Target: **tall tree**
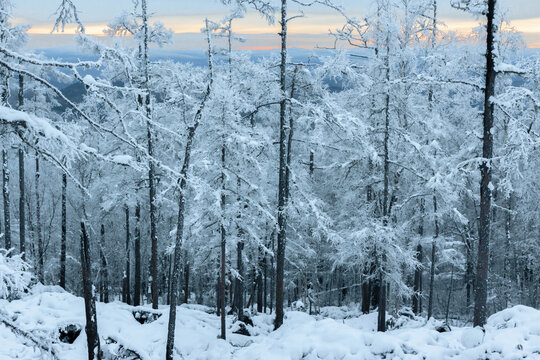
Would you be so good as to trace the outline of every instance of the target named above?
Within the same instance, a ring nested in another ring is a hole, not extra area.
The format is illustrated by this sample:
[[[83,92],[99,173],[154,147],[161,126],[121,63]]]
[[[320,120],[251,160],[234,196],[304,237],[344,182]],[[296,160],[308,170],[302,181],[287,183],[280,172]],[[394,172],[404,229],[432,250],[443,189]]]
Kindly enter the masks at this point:
[[[172,278],[171,285],[170,304],[166,351],[166,360],[173,360],[174,354],[174,339],[176,323],[176,310],[178,281],[180,274],[180,259],[182,250],[181,247],[184,233],[185,209],[187,184],[194,138],[202,117],[202,113],[211,94],[213,79],[213,66],[212,55],[213,51],[211,37],[211,32],[209,26],[208,19],[206,19],[206,27],[205,31],[207,36],[208,48],[209,81],[198,109],[195,115],[193,122],[187,129],[187,136],[185,144],[183,161],[180,173],[180,177],[178,187],[179,191],[178,208],[178,215],[176,231]]]
[[[67,176],[65,172],[62,173],[61,208],[61,239],[60,262],[60,280],[59,284],[62,288],[66,289],[66,266],[67,244],[67,211],[66,207],[67,197]]]
[[[84,300],[85,304],[86,322],[85,330],[87,339],[88,353],[88,359],[92,360],[96,359],[101,360],[102,356],[97,325],[97,317],[95,301],[95,295],[93,290],[91,270],[91,263],[89,247],[89,239],[84,221],[81,221],[81,261],[83,282]]]
[[[483,160],[480,166],[481,177],[480,188],[480,209],[479,232],[478,255],[475,288],[474,326],[482,326],[486,323],[487,315],[487,288],[489,257],[489,246],[491,231],[491,220],[490,216],[491,210],[491,202],[493,186],[492,182],[492,169],[491,160],[493,156],[493,137],[494,115],[494,106],[492,99],[495,95],[495,89],[496,73],[495,69],[497,24],[495,22],[495,18],[496,0],[487,0],[487,20],[485,86],[484,93],[483,136],[482,156]]]
[[[284,312],[284,272],[285,258],[287,217],[286,213],[288,188],[287,175],[287,165],[289,161],[287,158],[287,131],[288,124],[286,116],[287,112],[287,83],[286,79],[287,61],[287,24],[289,20],[287,17],[287,0],[281,0],[281,21],[280,19],[281,30],[279,34],[281,38],[280,86],[281,92],[279,123],[279,174],[278,187],[277,242],[276,271],[276,315],[274,323],[274,329],[278,329],[283,324]]]
[[[18,152],[19,162],[19,240],[19,250],[22,255],[22,259],[25,260],[26,258],[26,228],[25,203],[25,171],[24,154],[24,150],[21,145]],[[19,74],[18,104],[19,111],[23,109],[24,103],[24,79],[23,75]]]

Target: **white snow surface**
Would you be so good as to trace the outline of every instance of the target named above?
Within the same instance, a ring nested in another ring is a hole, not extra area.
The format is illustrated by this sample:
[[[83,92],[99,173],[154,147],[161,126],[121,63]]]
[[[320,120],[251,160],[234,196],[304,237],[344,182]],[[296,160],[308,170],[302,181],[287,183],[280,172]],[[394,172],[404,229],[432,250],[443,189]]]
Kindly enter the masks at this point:
[[[382,333],[375,332],[377,314],[362,315],[348,308],[324,307],[321,315],[313,316],[297,311],[287,311],[284,325],[276,331],[272,331],[273,315],[263,314],[253,316],[254,327],[246,326],[253,336],[249,337],[232,333],[236,326],[231,323],[232,317],[228,317],[227,341],[219,340],[219,318],[205,306],[183,305],[178,307],[175,343],[176,359],[292,360],[307,359],[347,360],[374,359],[465,359],[469,360],[482,359],[540,359],[540,311],[524,306],[517,306],[500,312],[490,317],[484,331],[478,328],[453,328],[451,332],[439,333],[433,329],[439,323],[432,320],[426,323],[425,319],[397,320],[401,328]],[[84,329],[85,321],[83,299],[70,294],[57,287],[37,286],[30,294],[19,300],[0,302],[1,315],[19,327],[46,341],[55,351],[60,360],[86,359],[86,337],[83,331],[73,344],[58,342],[58,328],[68,324],[78,324]],[[113,346],[106,344],[106,339],[111,338],[121,344],[138,352],[143,359],[164,359],[169,308],[161,307],[157,311],[163,314],[159,319],[151,323],[142,325],[135,320],[132,313],[138,309],[119,302],[106,304],[97,303],[98,325],[101,345],[108,359],[112,359]],[[0,328],[0,359],[48,359],[48,354],[36,348],[27,340],[15,334],[2,324]],[[149,307],[143,306],[145,310],[152,311]]]

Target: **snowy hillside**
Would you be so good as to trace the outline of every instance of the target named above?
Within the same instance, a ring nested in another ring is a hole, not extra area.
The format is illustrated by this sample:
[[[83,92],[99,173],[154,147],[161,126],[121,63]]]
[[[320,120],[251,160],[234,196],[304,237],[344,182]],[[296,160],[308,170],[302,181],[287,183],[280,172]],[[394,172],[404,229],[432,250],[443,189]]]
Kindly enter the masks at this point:
[[[517,306],[495,314],[488,319],[485,335],[477,328],[452,328],[451,332],[439,333],[434,329],[439,323],[419,318],[403,321],[401,328],[382,333],[376,333],[376,313],[355,316],[345,308],[325,308],[322,312],[335,318],[312,316],[296,311],[287,311],[285,324],[278,330],[272,333],[272,315],[257,315],[253,317],[254,326],[246,326],[252,337],[232,333],[238,325],[228,326],[227,341],[219,340],[219,317],[208,312],[212,309],[198,305],[183,305],[178,308],[176,330],[175,359],[297,360],[302,359],[434,359],[540,359],[540,311],[524,306]],[[84,301],[56,287],[40,287],[22,299],[3,303],[2,317],[17,327],[28,332],[52,349],[59,360],[83,359],[86,355],[86,338],[83,330],[72,344],[64,343],[59,340],[59,330],[69,325],[84,326]],[[97,309],[100,340],[107,359],[164,359],[168,315],[167,308],[162,306],[157,313],[164,314],[151,323],[141,324],[134,318],[133,313],[143,309],[152,312],[149,308],[136,308],[116,302],[107,304],[98,303]],[[45,351],[40,350],[24,337],[3,324],[0,328],[0,359],[45,359],[54,357]]]

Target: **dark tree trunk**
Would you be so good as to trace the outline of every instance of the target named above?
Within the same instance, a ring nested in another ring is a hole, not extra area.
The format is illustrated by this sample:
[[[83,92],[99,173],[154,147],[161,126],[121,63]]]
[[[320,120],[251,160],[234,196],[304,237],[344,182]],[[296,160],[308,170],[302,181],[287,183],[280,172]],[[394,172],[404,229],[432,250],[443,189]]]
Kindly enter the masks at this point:
[[[149,35],[147,5],[147,0],[141,0],[142,21],[144,34],[142,52],[142,62],[144,78],[143,86],[146,92],[144,99],[144,105],[146,116],[146,134],[148,157],[148,173],[149,195],[150,219],[151,255],[150,269],[152,306],[153,309],[158,309],[159,295],[158,270],[158,244],[156,224],[156,208],[155,199],[156,195],[155,172],[155,163],[153,159],[154,151],[152,122],[151,121],[152,117],[150,92],[148,83],[149,79],[148,67],[149,61],[148,49],[149,45]],[[139,104],[143,105],[143,97],[139,95]]]
[[[421,213],[420,223],[418,229],[419,241],[416,248],[416,255],[415,253],[416,261],[420,264],[415,268],[413,289],[414,293],[412,299],[412,309],[413,313],[417,315],[422,312],[422,272],[423,250],[421,242],[423,241],[424,231],[423,219],[424,215],[424,201],[422,198],[420,201],[420,215]]]
[[[11,247],[11,229],[10,202],[9,183],[10,173],[8,165],[8,156],[7,152],[5,148],[5,144],[3,144],[2,149],[2,166],[3,182],[2,186],[4,210],[4,233],[5,247],[8,251]]]
[[[131,304],[130,287],[130,238],[129,215],[129,208],[126,204],[125,209],[125,218],[126,236],[126,240],[125,251],[126,261],[125,270],[123,276],[123,288],[122,301],[128,304]]]
[[[220,227],[220,273],[218,285],[219,294],[218,295],[218,312],[221,318],[220,320],[221,330],[221,337],[224,341],[226,338],[226,307],[225,309],[226,302],[225,295],[226,257],[226,235],[224,221],[225,223],[225,208],[226,204],[225,187],[225,178],[226,150],[224,138],[222,143],[221,160],[222,165],[221,178],[221,215],[222,217]]]
[[[190,282],[189,284],[190,276],[190,264],[187,258],[187,252],[185,252],[185,256],[186,258],[184,266],[184,297],[183,301],[184,303],[188,303],[189,302],[190,292]]]
[[[100,231],[100,249],[101,271],[101,276],[103,284],[103,302],[108,303],[109,301],[109,290],[108,269],[108,265],[107,260],[105,256],[104,250],[105,242],[105,228],[102,223]]]
[[[264,254],[261,248],[259,254],[259,266],[257,270],[256,268],[256,276],[257,298],[257,312],[260,313],[263,311],[263,274],[262,270],[264,266],[264,260],[263,262]]]
[[[39,192],[40,166],[39,159],[39,155],[36,150],[35,159],[35,185],[36,207],[36,232],[38,248],[38,278],[41,283],[44,283],[44,251],[43,240],[41,230],[41,206]]]
[[[508,308],[508,303],[510,299],[510,277],[509,273],[510,269],[510,257],[511,235],[512,207],[512,194],[510,194],[508,200],[508,210],[505,217],[505,240],[504,247],[503,274],[504,283],[503,285],[505,288],[505,308]]]
[[[268,312],[267,311],[267,300],[268,296],[267,291],[268,291],[267,282],[267,277],[268,257],[266,253],[264,254],[263,263],[263,303],[264,313]]]
[[[170,298],[170,307],[168,329],[166,349],[166,360],[173,360],[174,338],[174,333],[175,329],[178,280],[180,275],[181,242],[183,237],[184,225],[185,195],[187,184],[187,180],[190,164],[190,160],[194,137],[201,118],[203,109],[210,94],[213,81],[212,70],[212,52],[210,36],[210,31],[208,28],[208,19],[206,28],[209,51],[209,63],[210,80],[200,106],[195,116],[194,124],[188,128],[188,132],[186,141],[183,164],[180,172],[178,210],[178,216],[175,243],[172,282]],[[189,295],[188,289],[189,269],[189,263],[186,255],[186,269],[185,274],[186,278],[185,285],[185,297],[187,302]]]
[[[495,37],[497,30],[497,26],[494,21],[496,0],[487,0],[487,13],[486,64],[484,98],[483,131],[483,149],[482,156],[484,160],[480,166],[481,177],[480,188],[480,211],[479,232],[478,255],[475,289],[474,326],[482,326],[486,323],[487,311],[486,305],[487,297],[488,257],[489,253],[491,197],[492,187],[491,179],[492,177],[492,170],[491,161],[493,153],[493,138],[494,106],[491,100],[495,95],[495,83],[496,79],[495,62]]]
[[[136,225],[135,229],[134,250],[135,264],[134,287],[134,293],[133,306],[140,306],[141,294],[141,251],[140,246],[141,234],[140,225],[141,227],[140,219],[140,215],[141,209],[140,204],[138,201],[135,210]]]
[[[196,127],[190,127],[188,137],[186,144],[183,166],[181,172],[181,177],[179,187],[180,192],[179,197],[179,203],[174,256],[170,298],[170,306],[168,330],[166,350],[166,360],[173,360],[174,338],[174,334],[176,322],[177,287],[180,270],[181,244],[183,236],[184,226],[185,193],[187,185],[187,175],[189,167],[192,144]],[[186,290],[185,294],[187,303],[188,292],[189,266],[186,258],[186,267],[185,274],[186,278],[185,285]]]
[[[284,273],[287,218],[286,214],[288,185],[286,176],[288,159],[287,158],[287,123],[286,118],[287,100],[285,96],[287,90],[286,81],[287,49],[287,0],[281,0],[281,53],[280,76],[280,86],[283,98],[280,103],[280,118],[279,173],[278,206],[278,238],[276,262],[276,316],[274,324],[274,329],[278,329],[283,324],[284,312]]]
[[[97,326],[97,318],[95,300],[93,290],[91,270],[91,263],[89,251],[89,241],[84,222],[81,221],[81,260],[83,283],[84,300],[85,304],[86,324],[85,329],[87,338],[88,354],[88,359],[91,360],[96,359],[100,360],[102,356],[100,346],[99,336]]]
[[[21,145],[18,152],[19,162],[19,230],[19,250],[22,255],[22,259],[26,261],[26,234],[25,227],[26,223],[25,216],[25,208],[24,204],[25,198],[25,174],[24,151]],[[18,109],[22,110],[24,103],[24,78],[21,74],[19,76]]]
[[[274,307],[275,292],[276,292],[275,284],[276,284],[275,280],[276,276],[274,263],[275,253],[275,234],[276,233],[272,232],[271,239],[271,244],[272,254],[270,258],[270,272],[271,270],[270,278],[271,276],[270,283],[271,281],[270,290],[270,302],[269,306],[270,314],[272,314]]]
[[[429,289],[428,312],[427,316],[429,320],[433,313],[434,286],[435,269],[436,255],[436,242],[439,235],[439,224],[437,216],[438,216],[437,211],[437,200],[435,196],[433,198],[433,202],[435,221],[435,230],[434,237],[432,241],[431,257],[430,278]]]
[[[67,213],[66,209],[67,195],[67,176],[65,172],[62,175],[61,214],[61,242],[60,265],[60,286],[66,290],[66,249],[67,227]]]
[[[473,289],[474,281],[474,274],[473,255],[472,242],[469,233],[467,233],[465,241],[466,243],[466,254],[467,258],[466,263],[466,272],[465,276],[466,286],[466,304],[468,310],[471,305],[471,297]]]
[[[385,125],[384,148],[384,177],[383,200],[382,208],[383,212],[383,223],[386,227],[388,224],[388,219],[389,215],[388,210],[389,186],[389,153],[390,119],[389,109],[390,103],[390,96],[387,90],[385,97]],[[379,277],[378,317],[377,330],[382,332],[386,331],[386,282],[384,276],[384,268],[386,260],[385,254],[383,254],[378,271]],[[389,85],[389,49],[387,43],[387,52],[385,60],[386,76],[386,81]]]
[[[240,276],[235,279],[235,297],[234,302],[235,306],[235,310],[239,318],[243,317],[244,301],[244,277],[243,254],[244,242],[240,239],[237,244],[237,271]]]

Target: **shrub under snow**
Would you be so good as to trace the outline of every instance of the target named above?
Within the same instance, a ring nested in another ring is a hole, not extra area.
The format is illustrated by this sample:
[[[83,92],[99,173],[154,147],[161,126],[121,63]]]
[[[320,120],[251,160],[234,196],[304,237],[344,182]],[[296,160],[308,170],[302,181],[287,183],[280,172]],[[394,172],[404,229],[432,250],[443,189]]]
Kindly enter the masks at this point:
[[[31,280],[31,274],[28,270],[31,266],[24,261],[20,255],[11,255],[10,252],[4,249],[0,249],[0,299],[11,299],[17,297],[18,294],[28,289],[28,286]]]

